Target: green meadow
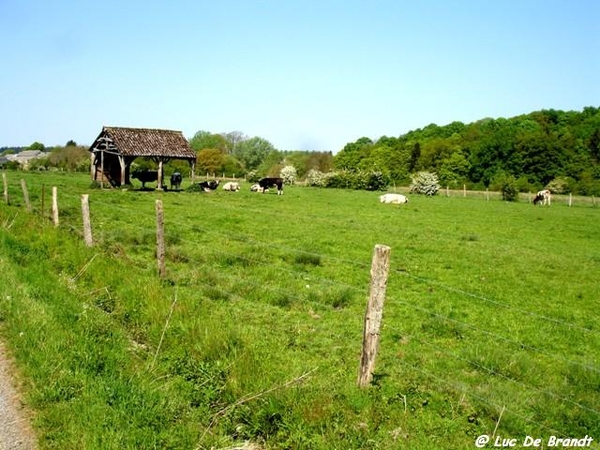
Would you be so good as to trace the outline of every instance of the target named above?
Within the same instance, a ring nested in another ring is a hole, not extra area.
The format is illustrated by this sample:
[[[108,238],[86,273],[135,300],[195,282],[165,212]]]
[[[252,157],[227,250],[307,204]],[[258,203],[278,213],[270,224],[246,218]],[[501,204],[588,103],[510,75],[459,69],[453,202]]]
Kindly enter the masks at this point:
[[[0,335],[17,362],[26,404],[34,413],[33,423],[43,449],[220,449],[241,447],[260,449],[471,449],[486,435],[491,449],[497,439],[541,439],[546,446],[551,438],[600,440],[600,208],[588,202],[555,201],[551,207],[536,207],[526,201],[506,202],[481,195],[423,197],[410,194],[408,205],[382,205],[374,192],[286,186],[284,195],[251,193],[246,182],[240,192],[168,192],[93,188],[87,175],[61,173],[7,172],[9,202],[0,202]],[[366,389],[356,387],[373,248],[378,244],[391,246],[391,261],[374,382]],[[167,276],[159,278],[156,257],[156,200],[163,201]],[[83,240],[80,194],[88,194],[94,245],[88,248]],[[57,186],[60,223],[54,227],[50,214],[52,186]],[[33,211],[27,211],[19,180],[25,179]]]

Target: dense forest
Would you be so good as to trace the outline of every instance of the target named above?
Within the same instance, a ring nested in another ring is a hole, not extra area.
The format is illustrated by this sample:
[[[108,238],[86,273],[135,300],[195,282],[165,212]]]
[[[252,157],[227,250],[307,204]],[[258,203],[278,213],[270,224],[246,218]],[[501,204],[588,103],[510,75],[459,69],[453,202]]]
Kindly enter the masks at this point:
[[[437,173],[441,186],[479,188],[495,188],[507,177],[512,177],[521,191],[531,191],[550,185],[555,192],[569,192],[585,195],[600,195],[600,108],[586,107],[580,112],[571,111],[543,110],[511,118],[483,119],[466,125],[458,121],[442,127],[432,124],[397,137],[382,137],[375,141],[364,137],[346,145],[334,158],[334,167],[339,170],[356,171],[380,171],[399,184],[408,184],[412,173],[425,171]]]
[[[279,176],[284,166],[293,167],[295,179],[307,180],[309,184],[332,187],[371,188],[383,189],[390,183],[409,185],[413,174],[420,172],[431,172],[436,174],[442,187],[478,189],[498,190],[509,178],[519,191],[526,192],[549,186],[555,193],[568,193],[600,196],[600,107],[586,107],[581,111],[542,110],[510,118],[487,118],[468,124],[454,122],[444,126],[432,124],[396,137],[383,136],[375,141],[365,136],[345,145],[338,153],[285,150],[278,150],[266,139],[259,137],[249,137],[240,132],[218,133],[199,131],[188,141],[197,155],[196,172],[241,177]],[[89,171],[89,154],[86,147],[70,141],[63,147],[46,148],[37,141],[28,148],[47,151],[48,157],[31,163],[30,169],[57,167],[62,170]],[[172,161],[167,170],[189,171],[187,163]],[[153,161],[136,160],[137,165],[153,168]],[[19,149],[4,147],[0,154],[17,153]]]

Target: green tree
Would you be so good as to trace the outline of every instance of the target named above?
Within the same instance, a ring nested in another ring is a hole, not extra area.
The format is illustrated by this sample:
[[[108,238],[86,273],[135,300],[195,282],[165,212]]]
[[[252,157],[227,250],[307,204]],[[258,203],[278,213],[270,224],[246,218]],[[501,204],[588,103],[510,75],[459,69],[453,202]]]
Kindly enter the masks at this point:
[[[227,153],[234,155],[237,145],[248,138],[240,131],[232,131],[234,132],[229,132],[222,135],[226,141]]]
[[[333,157],[332,152],[310,152],[306,164],[306,173],[312,169],[317,170],[324,173],[331,171],[333,164]]]
[[[470,164],[462,151],[456,151],[443,160],[439,172],[439,176],[441,184],[447,186],[455,186],[466,180],[469,172]]]
[[[258,137],[253,137],[248,139],[238,142],[234,151],[234,155],[244,166],[248,170],[257,169],[262,163],[268,155],[276,150],[270,142],[265,139]]]
[[[190,146],[196,153],[204,149],[216,149],[223,153],[227,153],[228,144],[225,138],[221,135],[217,134],[213,134],[207,131],[198,131],[194,136],[189,142]]]
[[[222,167],[219,171],[224,173],[228,176],[242,177],[247,173],[240,161],[236,158],[231,155],[224,155],[224,159]]]
[[[409,166],[408,168],[409,172],[414,172],[418,167],[418,162],[421,156],[421,147],[419,142],[415,142],[412,146],[410,155]]]
[[[600,128],[596,128],[592,134],[589,140],[589,144],[590,154],[596,164],[600,163]]]
[[[221,151],[217,149],[206,148],[198,152],[197,156],[197,160],[196,164],[198,173],[200,174],[204,173],[215,174],[219,173],[225,161],[225,156]]]
[[[45,147],[42,143],[35,141],[37,142],[32,143],[28,148],[30,150],[34,150],[45,151]]]
[[[68,172],[79,171],[88,171],[90,163],[90,154],[87,148],[82,146],[67,146],[65,147],[56,147],[52,149],[47,158],[47,167],[55,167]]]
[[[370,156],[370,152],[373,147],[373,141],[367,137],[362,137],[355,142],[346,144],[340,152],[334,156],[333,164],[336,169],[353,171],[358,170],[361,161]]]

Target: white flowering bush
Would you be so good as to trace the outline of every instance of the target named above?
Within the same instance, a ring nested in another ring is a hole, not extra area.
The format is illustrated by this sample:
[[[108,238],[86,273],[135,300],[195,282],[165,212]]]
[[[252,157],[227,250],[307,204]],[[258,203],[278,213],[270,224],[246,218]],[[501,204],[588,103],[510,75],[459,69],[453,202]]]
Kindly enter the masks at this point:
[[[297,177],[297,171],[295,167],[290,165],[287,165],[281,169],[280,176],[283,180],[285,185],[291,185],[295,184]]]
[[[323,187],[325,184],[326,174],[316,169],[311,169],[307,174],[306,179],[307,185],[310,186]]]
[[[423,194],[432,196],[436,194],[440,187],[438,178],[435,173],[427,172],[419,172],[416,174],[411,176],[412,182],[410,186],[410,192],[412,193]]]
[[[562,177],[555,178],[546,185],[545,188],[556,194],[565,194],[570,192],[570,187],[571,183],[569,178]]]

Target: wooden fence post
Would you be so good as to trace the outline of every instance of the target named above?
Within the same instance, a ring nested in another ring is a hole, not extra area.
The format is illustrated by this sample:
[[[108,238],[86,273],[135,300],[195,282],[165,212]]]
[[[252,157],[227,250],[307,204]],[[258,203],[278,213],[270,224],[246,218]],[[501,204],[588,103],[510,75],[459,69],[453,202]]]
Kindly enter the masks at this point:
[[[26,205],[27,211],[31,213],[32,209],[25,180],[21,178],[21,185],[23,193],[24,199]]]
[[[486,201],[489,201],[489,188],[486,188]]]
[[[92,233],[91,226],[89,204],[89,195],[83,194],[81,195],[82,209],[84,238],[85,242],[88,247],[92,247],[93,245]]]
[[[9,204],[8,185],[6,174],[5,172],[2,173],[3,185],[3,193],[4,199],[6,204]]]
[[[466,186],[464,183],[463,188],[463,197],[467,198],[466,197]]]
[[[573,206],[572,205],[572,193],[569,193],[568,204],[569,207]]]
[[[380,329],[382,320],[387,281],[389,271],[390,247],[378,244],[375,247],[372,261],[371,274],[370,294],[364,319],[363,341],[362,348],[358,379],[358,386],[362,388],[367,387],[372,381],[376,357],[379,345]]]
[[[59,216],[58,207],[57,192],[57,188],[55,185],[52,189],[52,211],[53,221],[55,226],[59,226]]]
[[[44,217],[45,209],[45,184],[42,184],[41,191],[41,216]]]
[[[165,253],[164,230],[164,218],[162,200],[156,200],[156,207],[157,229],[157,255],[158,271],[160,278],[164,278],[165,274]]]

